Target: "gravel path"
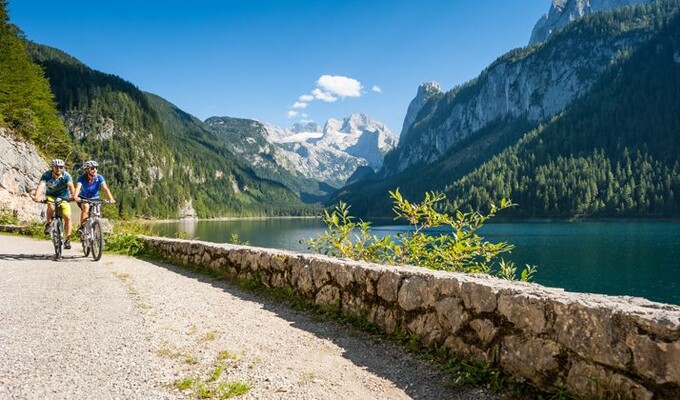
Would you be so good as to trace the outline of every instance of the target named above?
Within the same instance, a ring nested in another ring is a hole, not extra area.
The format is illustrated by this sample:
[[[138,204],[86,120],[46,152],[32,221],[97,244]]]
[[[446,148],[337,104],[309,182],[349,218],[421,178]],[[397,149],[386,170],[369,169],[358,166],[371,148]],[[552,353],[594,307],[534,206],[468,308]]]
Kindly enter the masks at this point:
[[[338,324],[317,321],[313,317],[240,290],[231,284],[188,272],[170,265],[107,254],[98,263],[82,257],[75,244],[62,261],[52,261],[50,242],[11,236],[0,236],[0,399],[146,399],[195,398],[200,390],[238,391],[239,386],[247,385],[250,389],[239,398],[294,399],[491,399],[496,397],[480,389],[453,390],[447,384],[447,378],[433,365],[392,344]],[[182,391],[175,384],[182,381],[193,388]]]

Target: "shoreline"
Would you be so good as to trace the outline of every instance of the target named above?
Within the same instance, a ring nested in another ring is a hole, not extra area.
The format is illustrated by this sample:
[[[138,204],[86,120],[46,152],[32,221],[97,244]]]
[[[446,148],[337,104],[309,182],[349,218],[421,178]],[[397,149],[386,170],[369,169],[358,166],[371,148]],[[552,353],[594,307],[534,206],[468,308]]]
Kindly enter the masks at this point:
[[[133,219],[128,221],[143,223],[160,223],[193,222],[216,221],[228,221],[251,220],[290,219],[321,219],[321,216],[260,216],[256,217],[227,217],[205,218],[190,218],[168,219]]]

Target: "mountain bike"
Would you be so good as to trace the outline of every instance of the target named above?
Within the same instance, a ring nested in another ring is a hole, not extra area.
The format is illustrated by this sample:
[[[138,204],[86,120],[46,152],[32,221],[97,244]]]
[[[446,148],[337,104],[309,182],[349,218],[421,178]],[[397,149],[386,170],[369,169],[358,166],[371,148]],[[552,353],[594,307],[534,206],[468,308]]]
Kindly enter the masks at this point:
[[[64,241],[64,224],[61,205],[62,201],[69,201],[58,197],[53,201],[43,200],[38,202],[45,204],[54,203],[55,209],[50,226],[50,235],[54,246],[55,254],[55,259],[62,259],[62,248]]]
[[[103,246],[103,237],[100,220],[101,218],[101,205],[110,203],[106,200],[102,199],[89,199],[80,197],[81,202],[90,204],[89,215],[83,225],[83,230],[81,236],[81,240],[84,256],[87,257],[92,253],[93,261],[98,261],[101,259]]]

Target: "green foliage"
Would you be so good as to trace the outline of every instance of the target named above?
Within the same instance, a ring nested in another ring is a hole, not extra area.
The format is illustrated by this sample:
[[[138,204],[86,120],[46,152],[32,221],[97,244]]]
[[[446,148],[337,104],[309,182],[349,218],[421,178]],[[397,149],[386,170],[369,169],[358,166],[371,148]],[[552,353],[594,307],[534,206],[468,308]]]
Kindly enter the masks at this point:
[[[498,262],[499,255],[512,250],[513,246],[504,242],[494,243],[486,241],[478,234],[478,230],[499,211],[514,206],[509,200],[504,199],[497,205],[491,203],[489,213],[483,214],[478,211],[464,212],[458,211],[453,215],[438,212],[437,207],[445,198],[442,193],[428,192],[421,203],[413,203],[404,198],[398,189],[390,193],[394,206],[395,219],[402,219],[408,222],[410,229],[393,237],[389,235],[380,238],[370,232],[370,223],[356,220],[349,213],[349,206],[342,202],[331,212],[325,211],[323,219],[328,228],[322,235],[306,242],[310,250],[337,257],[345,257],[364,261],[396,265],[412,265],[425,267],[430,269],[474,273],[493,273],[507,279],[516,279],[516,268],[502,259]],[[519,274],[522,280],[530,280],[535,272],[535,267],[528,267]],[[445,226],[444,231],[432,229]]]
[[[19,221],[16,210],[12,210],[8,208],[4,207],[0,207],[0,225],[18,225]]]
[[[134,256],[141,253],[144,249],[144,240],[138,236],[143,235],[151,236],[155,233],[149,226],[138,222],[126,221],[121,221],[115,224],[113,233],[105,236],[105,250],[110,252]]]
[[[239,233],[232,233],[230,237],[230,243],[238,245],[249,246],[251,242],[247,241],[241,240],[238,234]]]
[[[57,113],[53,95],[41,68],[32,62],[28,56],[25,44],[21,38],[22,33],[16,26],[9,22],[6,0],[0,0],[0,127],[7,127],[20,136],[36,144],[45,155],[56,156],[67,158],[72,147],[64,126]]]

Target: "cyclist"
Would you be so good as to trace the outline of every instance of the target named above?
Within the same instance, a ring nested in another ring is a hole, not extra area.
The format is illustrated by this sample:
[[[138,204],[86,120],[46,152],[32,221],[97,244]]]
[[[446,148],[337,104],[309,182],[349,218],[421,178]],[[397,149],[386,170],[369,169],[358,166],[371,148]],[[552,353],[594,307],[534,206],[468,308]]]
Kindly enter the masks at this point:
[[[45,234],[49,234],[51,221],[55,211],[55,206],[54,202],[56,198],[60,198],[64,200],[60,205],[64,222],[64,230],[65,236],[64,249],[72,249],[69,238],[71,231],[71,209],[68,200],[70,196],[74,198],[76,193],[71,175],[65,171],[65,162],[60,159],[54,159],[51,163],[52,169],[43,174],[33,196],[34,201],[39,201],[39,195],[45,188],[45,196],[48,204],[47,215],[47,223],[45,227]]]
[[[89,216],[90,203],[80,202],[80,197],[91,199],[98,199],[100,189],[104,190],[110,203],[115,203],[115,200],[103,176],[98,173],[98,164],[95,160],[90,160],[85,162],[83,169],[84,171],[82,175],[78,178],[75,190],[77,194],[75,200],[81,209],[80,221],[80,225],[76,232],[80,235],[82,235],[83,225]]]

